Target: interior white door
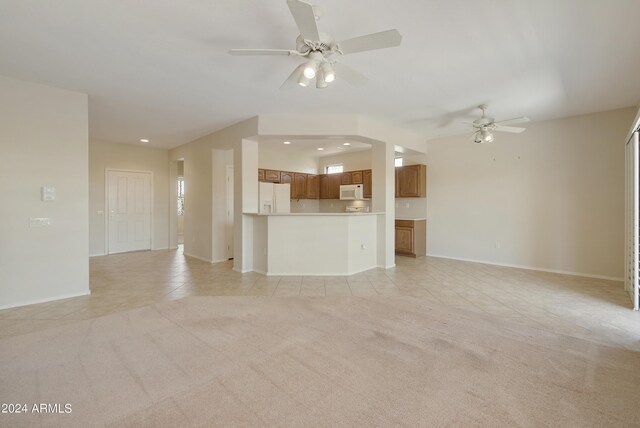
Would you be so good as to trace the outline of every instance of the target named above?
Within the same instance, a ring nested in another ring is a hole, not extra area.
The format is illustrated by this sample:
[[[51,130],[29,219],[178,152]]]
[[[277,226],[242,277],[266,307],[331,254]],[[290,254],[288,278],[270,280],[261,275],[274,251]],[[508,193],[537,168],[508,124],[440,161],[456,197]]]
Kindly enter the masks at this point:
[[[108,250],[109,254],[151,249],[151,173],[120,171],[108,171]]]
[[[233,166],[227,166],[227,206],[226,229],[227,255],[227,259],[232,259],[234,251],[234,177],[234,170]]]
[[[639,158],[640,154],[639,149],[639,139],[638,132],[635,132],[627,144],[626,149],[626,163],[625,167],[626,179],[626,214],[625,231],[627,239],[626,246],[626,261],[625,288],[629,293],[633,303],[634,309],[638,310],[640,306],[640,280],[639,276],[640,262],[640,210],[639,183],[640,173]]]

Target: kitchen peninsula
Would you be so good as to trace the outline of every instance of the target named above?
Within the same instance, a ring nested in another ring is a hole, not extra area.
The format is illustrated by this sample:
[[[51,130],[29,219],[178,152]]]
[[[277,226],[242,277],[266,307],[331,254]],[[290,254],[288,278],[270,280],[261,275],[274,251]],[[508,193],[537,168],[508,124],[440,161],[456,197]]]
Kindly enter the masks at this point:
[[[255,271],[267,275],[350,275],[377,267],[377,234],[379,221],[384,221],[385,213],[280,213],[264,214],[244,213],[253,218],[253,262]]]

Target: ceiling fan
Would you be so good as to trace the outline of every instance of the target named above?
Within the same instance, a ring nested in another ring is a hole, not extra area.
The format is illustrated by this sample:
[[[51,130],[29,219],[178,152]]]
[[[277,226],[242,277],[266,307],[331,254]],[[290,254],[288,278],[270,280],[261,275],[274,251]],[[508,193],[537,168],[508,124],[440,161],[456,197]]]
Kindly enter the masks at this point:
[[[326,88],[337,76],[354,85],[363,84],[368,79],[357,71],[338,62],[338,58],[342,55],[366,51],[399,46],[402,38],[399,32],[395,29],[353,38],[338,42],[329,34],[319,32],[316,21],[322,16],[322,11],[319,6],[315,6],[300,0],[286,0],[300,33],[296,40],[296,50],[276,49],[232,49],[228,51],[232,55],[268,55],[295,56],[306,57],[306,61],[297,67],[279,89],[288,89],[297,86],[308,87],[315,78],[316,88]]]
[[[530,119],[526,117],[520,117],[496,122],[494,118],[486,116],[487,105],[482,104],[477,107],[482,110],[482,114],[481,118],[477,119],[470,123],[466,122],[468,124],[472,125],[475,131],[473,135],[475,143],[489,143],[494,141],[493,131],[503,132],[520,133],[526,130],[525,128],[509,126],[508,125],[530,122]]]

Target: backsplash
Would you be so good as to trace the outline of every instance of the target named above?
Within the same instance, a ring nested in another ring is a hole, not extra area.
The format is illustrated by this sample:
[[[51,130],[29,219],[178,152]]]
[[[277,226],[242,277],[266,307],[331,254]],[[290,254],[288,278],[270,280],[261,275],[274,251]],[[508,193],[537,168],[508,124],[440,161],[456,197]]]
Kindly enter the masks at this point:
[[[395,213],[396,217],[417,218],[427,218],[427,198],[395,198]]]
[[[369,210],[371,205],[371,201],[367,200],[329,200],[325,199],[323,200],[319,200],[320,203],[319,212],[324,212],[328,213],[335,212],[345,212],[347,206],[369,207]]]

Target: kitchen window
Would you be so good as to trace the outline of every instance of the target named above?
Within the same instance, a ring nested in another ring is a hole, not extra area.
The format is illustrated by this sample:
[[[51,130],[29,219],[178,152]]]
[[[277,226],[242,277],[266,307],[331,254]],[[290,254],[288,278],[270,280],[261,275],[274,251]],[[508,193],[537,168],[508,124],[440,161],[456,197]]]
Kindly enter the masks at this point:
[[[343,169],[343,164],[335,164],[333,165],[327,165],[325,168],[325,173],[327,174],[342,173],[344,168]]]

